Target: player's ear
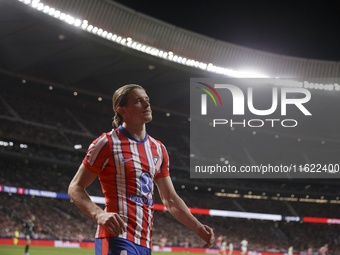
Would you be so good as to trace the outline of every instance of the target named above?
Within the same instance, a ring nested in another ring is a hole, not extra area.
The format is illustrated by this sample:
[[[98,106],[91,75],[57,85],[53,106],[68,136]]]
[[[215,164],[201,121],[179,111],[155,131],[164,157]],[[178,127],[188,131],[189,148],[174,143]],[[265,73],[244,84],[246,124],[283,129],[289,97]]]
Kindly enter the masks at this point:
[[[125,114],[125,110],[124,107],[118,107],[117,110],[118,113],[123,116]]]

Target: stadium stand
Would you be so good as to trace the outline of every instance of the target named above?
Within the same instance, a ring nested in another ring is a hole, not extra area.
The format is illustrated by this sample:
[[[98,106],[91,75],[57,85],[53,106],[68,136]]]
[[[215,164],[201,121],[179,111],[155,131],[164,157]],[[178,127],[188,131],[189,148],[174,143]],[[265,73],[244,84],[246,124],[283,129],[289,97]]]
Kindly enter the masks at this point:
[[[73,95],[69,89],[27,81],[14,75],[7,76],[2,73],[0,79],[0,185],[35,189],[66,193],[69,184],[83,158],[90,143],[103,132],[108,132],[111,128],[112,112],[111,101],[106,98],[99,101],[97,96],[86,94]],[[315,217],[338,218],[339,203],[330,203],[329,200],[339,201],[340,188],[337,180],[277,180],[205,179],[189,180],[189,122],[182,116],[166,117],[160,106],[153,113],[155,120],[146,126],[148,133],[165,144],[170,155],[171,177],[178,192],[189,207],[198,208],[260,213],[279,214],[284,216]],[[318,247],[326,243],[330,245],[330,254],[340,254],[340,225],[306,223],[283,221],[279,222],[195,215],[203,222],[213,227],[216,235],[227,235],[236,249],[240,248],[239,242],[246,236],[249,242],[249,250],[285,252],[289,244],[293,243],[297,252],[304,252],[311,246],[316,253]],[[96,225],[94,221],[86,216],[69,200],[44,198],[0,192],[0,237],[13,237],[16,230],[21,231],[22,221],[32,214],[36,216],[37,232],[35,238],[65,240],[94,240]],[[299,144],[294,136],[277,139],[270,133],[260,133],[254,136],[248,131],[237,130],[226,138],[231,145],[224,155],[232,165],[249,165],[253,162],[263,162],[273,164],[300,163],[315,162],[324,164],[338,161],[339,152],[337,143],[328,142],[324,144],[311,140]],[[309,65],[309,60],[290,58],[257,52],[232,45],[214,41],[161,23],[165,30],[176,30],[177,37],[183,36],[188,38],[178,50],[184,52],[187,47],[193,56],[195,52],[191,47],[192,42],[198,39],[202,42],[196,52],[202,52],[198,57],[205,61],[213,55],[217,56],[217,63],[221,65],[229,64],[233,61],[236,67],[248,59],[250,64],[262,64],[266,68],[268,61],[286,59],[279,65],[270,65],[270,74],[276,74],[277,69],[283,73],[291,73],[293,64],[299,67],[297,71],[306,75],[315,67],[330,75],[336,73],[336,62],[316,61]],[[182,246],[187,240],[192,247],[202,247],[201,241],[186,228],[180,224],[167,212],[155,211],[153,243],[157,244],[163,235],[167,236],[169,245]],[[87,190],[90,195],[103,196],[98,179]],[[158,34],[152,29],[160,24],[150,25],[147,40],[157,41]],[[328,202],[299,202],[298,198],[308,197],[316,200],[324,197]],[[134,17],[137,23],[146,17],[122,9]],[[156,191],[155,202],[160,205],[161,201]],[[163,40],[163,47],[173,45]],[[69,7],[66,0],[60,6]],[[116,17],[126,18],[122,13]],[[114,6],[114,10],[120,10],[119,6]],[[82,146],[76,150],[75,145]],[[208,46],[219,46],[213,49]],[[177,105],[178,111],[183,109]],[[228,63],[222,61],[228,58]]]

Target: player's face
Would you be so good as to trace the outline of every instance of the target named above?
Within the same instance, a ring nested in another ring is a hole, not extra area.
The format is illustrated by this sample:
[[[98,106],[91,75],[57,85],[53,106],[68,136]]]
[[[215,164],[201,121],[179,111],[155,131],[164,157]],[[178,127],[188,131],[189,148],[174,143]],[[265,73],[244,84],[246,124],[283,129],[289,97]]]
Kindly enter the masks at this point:
[[[129,92],[127,105],[123,107],[123,112],[122,117],[123,115],[124,122],[128,123],[137,124],[143,124],[148,122],[152,120],[152,113],[150,105],[149,98],[145,91],[142,89],[133,89],[133,90]]]

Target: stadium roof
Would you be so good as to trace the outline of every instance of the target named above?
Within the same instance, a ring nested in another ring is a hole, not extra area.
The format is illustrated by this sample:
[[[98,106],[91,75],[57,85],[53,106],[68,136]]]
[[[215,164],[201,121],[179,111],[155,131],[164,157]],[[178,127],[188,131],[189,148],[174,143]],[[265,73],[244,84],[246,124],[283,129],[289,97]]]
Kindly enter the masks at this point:
[[[115,89],[123,84],[136,83],[143,85],[152,99],[154,109],[175,113],[189,117],[189,79],[193,77],[221,77],[221,75],[205,71],[136,50],[106,39],[95,34],[68,24],[47,14],[50,9],[40,11],[25,3],[40,2],[24,0],[20,1],[6,0],[0,2],[0,73],[49,85],[59,86],[66,89],[110,98]],[[62,1],[47,0],[40,1],[65,10],[82,20],[87,19],[92,25],[115,28],[118,35],[124,36],[167,52],[171,50],[175,54],[196,60],[242,71],[242,67],[256,67],[268,76],[296,77],[303,78],[314,76],[328,78],[330,83],[335,83],[340,76],[340,66],[339,62],[302,59],[262,52],[216,40],[181,29],[133,11],[118,4],[103,0],[91,1]],[[308,104],[308,108],[313,114],[312,118],[304,119],[303,127],[288,131],[285,135],[296,137],[302,137],[326,141],[340,142],[340,121],[335,117],[339,108],[339,91],[324,91],[312,90],[312,99]],[[114,27],[111,23],[109,13],[100,12],[111,6],[115,12]],[[299,118],[299,112],[295,111],[291,117]],[[262,105],[268,105],[268,100],[263,100]],[[170,34],[164,34],[165,27]]]

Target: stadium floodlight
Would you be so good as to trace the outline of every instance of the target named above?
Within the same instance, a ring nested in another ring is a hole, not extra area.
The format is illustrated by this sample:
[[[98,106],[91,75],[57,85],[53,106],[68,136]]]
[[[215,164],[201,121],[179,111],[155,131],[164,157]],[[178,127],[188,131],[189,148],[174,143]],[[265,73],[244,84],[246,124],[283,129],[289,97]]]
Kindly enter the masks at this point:
[[[209,214],[213,216],[221,216],[237,218],[241,218],[267,220],[274,220],[281,221],[282,219],[282,215],[272,214],[256,213],[242,212],[232,211],[214,210],[210,210]]]
[[[98,27],[93,27],[92,32],[92,33],[96,33],[98,31]]]
[[[65,18],[65,22],[66,22],[71,25],[73,25],[75,21],[75,18],[69,15],[66,15]]]
[[[38,10],[41,11],[43,10],[44,6],[44,4],[40,3],[39,3],[37,7]]]
[[[28,148],[28,145],[26,144],[19,144],[21,145],[18,147],[23,148],[25,149]]]
[[[88,22],[85,20],[84,20],[82,25],[82,29],[86,29],[88,26]]]
[[[4,146],[7,147],[8,145],[8,143],[4,141],[0,141],[0,146]]]
[[[78,144],[74,145],[74,148],[77,149],[81,149],[82,147],[82,145],[81,144]]]
[[[94,26],[90,25],[88,27],[87,25],[87,30],[90,31],[94,28],[92,27]]]
[[[45,13],[48,13],[50,8],[49,6],[45,5],[43,9],[44,14]]]
[[[59,18],[61,14],[61,12],[59,11],[55,11],[54,17],[57,18]]]
[[[79,27],[82,23],[83,22],[79,19],[75,19],[74,24],[74,26]]]
[[[33,0],[32,2],[32,6],[33,8],[37,8],[40,1],[41,0]]]
[[[119,43],[127,47],[131,47],[137,50],[140,50],[148,54],[152,55],[185,65],[189,66],[210,72],[216,73],[232,77],[241,78],[270,78],[266,75],[252,71],[238,71],[223,67],[216,66],[212,63],[206,63],[191,59],[186,59],[184,56],[176,55],[171,51],[165,52],[160,49],[154,48],[143,44],[139,47],[140,43],[132,40],[130,37],[125,38],[118,35],[113,35],[109,32],[102,34],[103,28],[97,28],[95,30],[93,25],[89,25],[87,20],[83,20],[83,22],[67,14],[63,13],[40,2],[40,0],[20,0],[18,1],[27,4],[31,4],[32,7],[36,9],[68,23],[73,24],[78,28],[82,23],[82,28],[87,30],[89,32],[95,33],[99,36],[105,37],[117,43]],[[332,91],[333,90],[340,91],[340,87],[337,83],[333,84],[310,84],[305,80],[305,84],[295,81],[286,81],[288,82],[279,83],[278,85],[286,86],[301,87],[305,86],[306,88],[326,90]]]
[[[59,19],[63,21],[65,20],[66,16],[66,14],[65,13],[61,13]]]
[[[54,8],[50,8],[48,12],[49,15],[52,16],[54,15],[55,11],[55,9]]]

